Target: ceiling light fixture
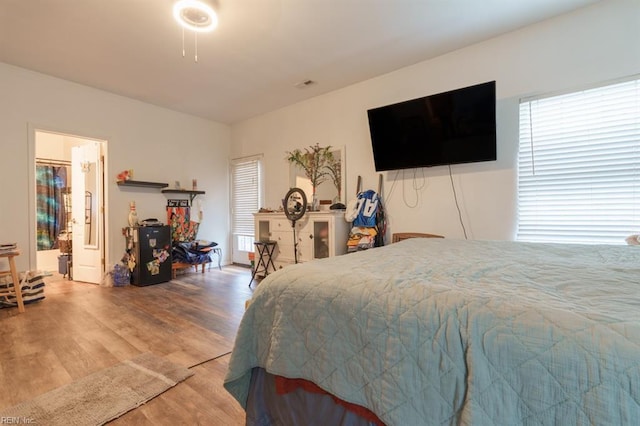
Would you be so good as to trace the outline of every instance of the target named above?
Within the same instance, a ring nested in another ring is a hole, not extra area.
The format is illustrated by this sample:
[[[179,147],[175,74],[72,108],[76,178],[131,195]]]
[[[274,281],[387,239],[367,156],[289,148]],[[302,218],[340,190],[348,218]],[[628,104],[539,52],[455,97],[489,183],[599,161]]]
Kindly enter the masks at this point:
[[[218,23],[217,15],[213,8],[204,2],[199,0],[179,0],[174,6],[173,11],[174,17],[179,24],[185,28],[197,32],[209,32],[214,30]]]
[[[195,36],[195,62],[197,62],[197,32],[211,32],[217,27],[218,19],[216,12],[205,2],[201,0],[180,0],[174,4],[173,11],[174,17],[182,28],[183,57],[185,56],[184,39],[184,30],[186,29],[194,32]]]

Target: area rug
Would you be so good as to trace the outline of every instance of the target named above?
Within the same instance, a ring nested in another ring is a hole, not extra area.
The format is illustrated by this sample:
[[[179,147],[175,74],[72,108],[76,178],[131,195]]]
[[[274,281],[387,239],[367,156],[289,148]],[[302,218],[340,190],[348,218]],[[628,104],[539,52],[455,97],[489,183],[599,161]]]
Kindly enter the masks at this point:
[[[94,373],[79,380],[41,395],[34,399],[9,408],[0,413],[0,419],[18,419],[22,422],[41,425],[102,425],[143,404],[192,375],[190,370],[150,353],[144,353],[132,359]]]

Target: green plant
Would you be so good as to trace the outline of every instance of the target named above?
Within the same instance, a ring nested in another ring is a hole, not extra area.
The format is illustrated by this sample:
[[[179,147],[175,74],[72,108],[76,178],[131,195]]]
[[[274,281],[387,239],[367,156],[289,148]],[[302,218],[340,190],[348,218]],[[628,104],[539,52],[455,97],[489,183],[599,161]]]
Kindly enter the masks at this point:
[[[335,156],[333,151],[328,151],[326,158],[326,166],[327,172],[333,183],[336,188],[338,194],[337,199],[341,201],[341,188],[342,190],[341,181],[341,161],[340,157]]]
[[[304,149],[304,153],[301,149],[296,149],[287,153],[286,159],[291,163],[296,165],[302,169],[305,175],[310,181],[312,186],[313,196],[315,196],[317,186],[326,181],[329,177],[334,178],[328,171],[327,167],[329,159],[333,157],[330,146],[324,147],[320,147],[318,143]]]

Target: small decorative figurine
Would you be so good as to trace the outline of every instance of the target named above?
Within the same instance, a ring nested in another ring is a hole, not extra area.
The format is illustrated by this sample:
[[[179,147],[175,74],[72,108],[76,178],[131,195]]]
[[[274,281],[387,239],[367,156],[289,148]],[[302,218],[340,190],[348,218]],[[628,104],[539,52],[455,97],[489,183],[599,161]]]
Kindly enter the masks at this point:
[[[130,227],[133,227],[138,225],[138,220],[135,203],[136,202],[132,201],[130,203],[130,209],[128,217],[128,222]]]

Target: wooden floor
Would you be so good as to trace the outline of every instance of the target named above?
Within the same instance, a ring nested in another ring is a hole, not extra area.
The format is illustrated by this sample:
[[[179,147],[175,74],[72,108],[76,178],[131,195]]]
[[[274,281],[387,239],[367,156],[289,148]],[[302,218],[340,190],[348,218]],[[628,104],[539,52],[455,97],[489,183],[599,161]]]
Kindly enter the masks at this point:
[[[107,287],[64,280],[60,277],[46,278],[45,300],[26,306],[26,313],[18,314],[17,308],[0,309],[0,410],[32,398],[104,368],[149,351],[192,369],[195,374],[151,401],[113,421],[108,425],[239,425],[244,424],[244,413],[239,404],[221,387],[238,325],[244,310],[244,301],[251,297],[252,289],[248,288],[250,269],[227,265],[220,270],[212,268],[203,273],[191,271],[180,273],[172,282],[144,287]]]

